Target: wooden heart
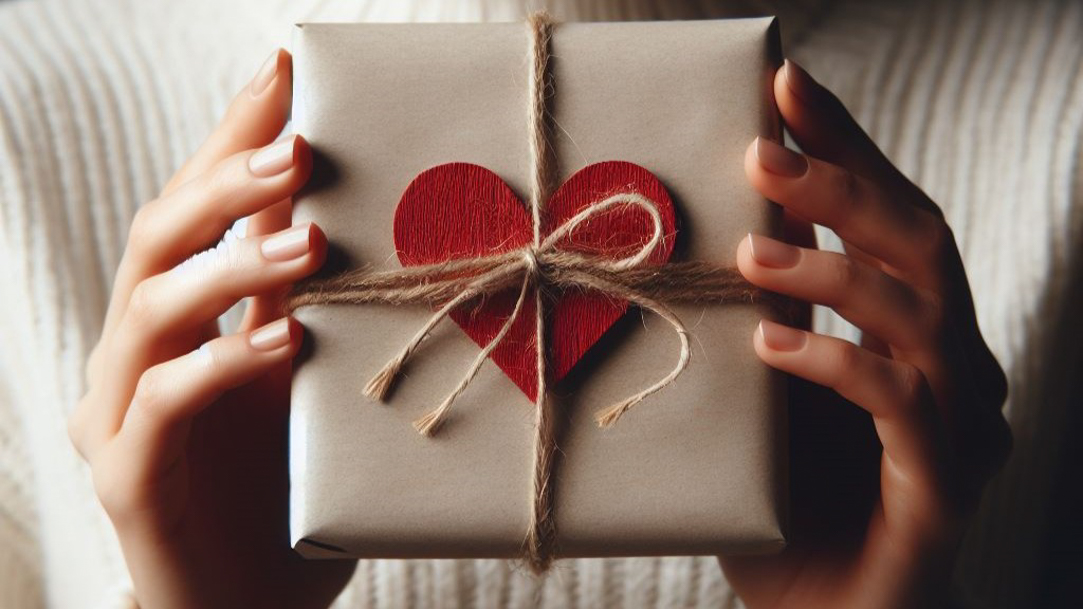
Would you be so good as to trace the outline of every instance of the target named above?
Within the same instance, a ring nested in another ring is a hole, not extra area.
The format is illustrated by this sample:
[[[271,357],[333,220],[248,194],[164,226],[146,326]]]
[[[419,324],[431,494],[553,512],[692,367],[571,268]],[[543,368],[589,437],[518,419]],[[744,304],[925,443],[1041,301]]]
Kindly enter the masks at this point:
[[[484,167],[467,163],[450,163],[431,168],[418,175],[406,189],[397,208],[394,223],[394,242],[402,266],[433,264],[451,259],[483,256],[525,247],[532,242],[531,212],[499,176]],[[675,214],[672,201],[662,183],[647,169],[629,162],[609,161],[587,166],[568,179],[545,204],[542,225],[543,237],[587,206],[619,192],[636,192],[657,203],[666,236],[650,257],[649,264],[664,264],[672,254],[675,231]],[[548,382],[558,382],[628,309],[628,302],[590,290],[570,290],[554,295],[546,305]],[[649,241],[653,226],[647,211],[630,206],[617,206],[584,223],[558,245],[562,249],[613,258],[628,256]],[[529,298],[502,342],[491,352],[491,358],[533,402],[537,392],[534,298]],[[512,312],[520,289],[515,288],[464,304],[449,315],[480,347],[493,339]]]

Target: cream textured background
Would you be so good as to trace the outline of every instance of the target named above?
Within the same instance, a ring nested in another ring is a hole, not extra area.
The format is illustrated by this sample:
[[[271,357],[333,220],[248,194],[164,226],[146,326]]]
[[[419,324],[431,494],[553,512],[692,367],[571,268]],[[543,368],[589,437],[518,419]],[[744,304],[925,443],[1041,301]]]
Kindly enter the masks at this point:
[[[0,2],[0,285],[4,285],[0,342],[0,607],[84,607],[120,601],[126,574],[112,532],[95,502],[87,471],[68,445],[63,421],[82,391],[82,362],[98,335],[110,284],[132,215],[195,148],[274,44],[287,45],[292,22],[323,20],[514,20],[522,17],[528,3],[505,0],[451,2],[208,0],[28,1]],[[839,93],[894,161],[943,205],[964,251],[983,329],[1010,376],[1013,394],[1006,410],[1018,438],[1012,461],[993,487],[964,549],[958,579],[984,603],[996,607],[1030,607],[1039,593],[1057,457],[1064,448],[1072,398],[1079,399],[1077,326],[1067,325],[1079,305],[1083,183],[1080,148],[1083,119],[1083,3],[1067,1],[853,2],[806,0],[778,8],[767,2],[612,2],[555,5],[558,17],[596,19],[781,14],[787,52]],[[630,607],[737,606],[712,559],[669,558],[566,562],[541,582],[498,561],[365,561],[340,602],[341,607],[625,606]],[[818,319],[845,333],[831,317]]]

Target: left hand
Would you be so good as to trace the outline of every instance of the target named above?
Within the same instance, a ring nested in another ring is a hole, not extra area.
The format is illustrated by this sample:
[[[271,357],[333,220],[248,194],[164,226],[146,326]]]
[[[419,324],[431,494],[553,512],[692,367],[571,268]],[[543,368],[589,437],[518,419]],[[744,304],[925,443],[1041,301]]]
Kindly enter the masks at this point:
[[[728,580],[749,607],[932,607],[948,605],[948,584],[958,545],[989,478],[1001,467],[1011,448],[1010,432],[1000,410],[1006,396],[1006,378],[981,336],[960,254],[940,209],[885,158],[836,97],[790,61],[774,77],[774,93],[787,128],[807,156],[760,138],[746,151],[745,170],[755,189],[785,208],[789,238],[804,248],[752,234],[739,245],[738,268],[752,284],[808,302],[829,306],[863,331],[862,345],[765,321],[753,339],[757,354],[768,364],[793,375],[791,460],[793,528],[789,547],[777,556],[720,558]],[[845,255],[816,249],[810,222],[832,228],[845,243]]]
[[[68,421],[72,443],[89,462],[97,494],[114,525],[134,584],[136,600],[143,609],[230,607],[327,607],[340,592],[356,567],[353,560],[303,560],[290,548],[288,528],[287,429],[292,359],[300,347],[303,327],[281,313],[281,297],[294,282],[316,271],[326,258],[326,238],[316,225],[290,226],[290,197],[308,181],[312,167],[311,150],[300,135],[274,140],[284,127],[291,103],[291,57],[279,49],[234,100],[218,127],[154,200],[141,207],[133,221],[100,340],[87,363],[87,392]],[[252,299],[237,333],[219,336],[217,318],[244,297]],[[189,259],[213,244],[241,217],[250,217],[246,236]]]

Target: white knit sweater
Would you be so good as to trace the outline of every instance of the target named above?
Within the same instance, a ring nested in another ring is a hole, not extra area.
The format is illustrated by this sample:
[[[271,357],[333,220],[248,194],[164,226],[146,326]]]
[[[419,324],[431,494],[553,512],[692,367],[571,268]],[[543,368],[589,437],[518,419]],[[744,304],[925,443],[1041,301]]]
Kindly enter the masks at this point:
[[[210,130],[230,99],[275,44],[287,46],[292,22],[343,20],[518,20],[524,15],[528,0],[463,1],[173,0],[0,2],[0,336],[0,607],[87,607],[109,602],[125,584],[126,572],[111,528],[97,504],[86,468],[69,445],[63,422],[83,390],[82,364],[100,330],[112,279],[134,210],[150,199]],[[1080,148],[1083,119],[1083,3],[1073,1],[857,2],[803,1],[783,9],[762,3],[612,1],[552,7],[562,19],[663,18],[780,12],[787,52],[840,94],[893,160],[943,206],[960,242],[976,297],[979,320],[1013,385],[1007,412],[1018,439],[1013,459],[992,487],[964,550],[957,577],[986,605],[1025,608],[1034,603],[1044,542],[1051,531],[1046,514],[1080,349],[1056,331],[1080,296],[1083,177]],[[540,581],[499,561],[365,561],[339,603],[343,607],[466,606],[631,607],[738,606],[712,558],[569,560]]]

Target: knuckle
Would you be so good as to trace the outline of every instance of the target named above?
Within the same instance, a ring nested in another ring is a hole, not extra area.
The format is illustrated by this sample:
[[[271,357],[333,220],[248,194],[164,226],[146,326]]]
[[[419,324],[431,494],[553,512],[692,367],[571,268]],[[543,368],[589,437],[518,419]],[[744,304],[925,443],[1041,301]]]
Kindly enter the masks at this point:
[[[915,192],[914,197],[919,207],[929,212],[933,217],[942,222],[946,222],[946,216],[942,208],[934,201],[922,190],[917,186],[908,180],[905,180],[911,190]]]
[[[832,361],[834,372],[833,376],[835,381],[832,385],[836,387],[851,377],[854,369],[858,365],[860,357],[860,347],[848,341],[840,340],[835,343],[836,347],[833,351]]]
[[[96,466],[91,468],[92,483],[99,501],[106,512],[113,519],[123,516],[133,511],[139,503],[139,495],[137,491],[137,487],[128,480],[128,476],[120,475],[116,467],[111,466],[107,463],[100,463]]]
[[[99,465],[91,468],[92,481],[95,492],[100,502],[107,513],[113,515],[118,509],[122,503],[119,499],[117,486],[115,476],[110,475],[108,469],[103,465]]]
[[[184,392],[188,400],[195,396],[199,396],[200,401],[209,401],[218,395],[223,378],[227,378],[230,367],[230,354],[226,344],[237,339],[238,334],[226,337],[220,337],[207,342],[185,356],[184,368],[189,371],[187,388]]]
[[[855,173],[845,168],[839,168],[834,174],[834,186],[836,194],[839,198],[848,201],[855,201],[860,197],[861,187],[860,180]]]
[[[1009,393],[1009,385],[1007,376],[1003,368],[997,364],[993,364],[989,384],[991,387],[991,399],[995,407],[999,410],[1007,401]]]
[[[837,298],[844,298],[851,294],[861,281],[861,268],[859,264],[856,260],[849,256],[839,254],[834,256],[835,260],[833,267],[834,274],[832,278],[834,284],[832,292],[837,295]]]
[[[219,372],[225,367],[226,361],[226,356],[222,346],[222,342],[229,339],[223,338],[219,338],[210,341],[200,346],[196,353],[198,360],[198,367],[201,373],[211,378],[217,377]]]
[[[66,429],[69,441],[81,454],[84,452],[81,450],[82,440],[83,426],[77,415],[70,415],[66,421]]]
[[[149,222],[148,217],[149,212],[148,209],[151,204],[149,203],[141,206],[136,210],[129,225],[128,238],[129,247],[137,243],[140,236],[143,231],[147,226]]]
[[[205,229],[218,235],[225,231],[232,223],[227,210],[231,209],[246,190],[251,180],[249,172],[243,158],[244,153],[238,153],[217,162],[196,179],[196,204],[199,209],[199,215],[205,219]]]
[[[139,207],[135,213],[129,226],[127,248],[137,253],[145,251],[152,240],[154,216],[156,207],[158,206],[156,201],[152,201]]]
[[[953,231],[947,223],[940,219],[932,219],[929,227],[924,231],[925,237],[923,244],[924,258],[939,268],[945,267],[955,250],[955,240]]]
[[[835,211],[835,217],[831,219],[834,227],[842,226],[853,214],[854,209],[858,206],[863,196],[863,187],[860,177],[846,168],[836,167],[829,175],[829,187],[837,204],[832,206]]]
[[[86,446],[86,410],[90,407],[89,396],[85,396],[80,399],[72,413],[68,417],[66,421],[66,429],[70,443],[85,460],[87,455]]]
[[[896,369],[896,384],[900,407],[910,409],[917,409],[926,401],[928,393],[927,382],[922,371],[915,366],[907,364],[899,364]]]
[[[229,158],[217,162],[207,171],[200,177],[200,184],[202,192],[210,198],[218,198],[230,186],[233,172],[229,171]]]
[[[153,278],[138,283],[132,291],[124,315],[127,325],[145,329],[153,325],[160,312],[158,290]]]
[[[168,376],[159,365],[147,369],[142,375],[137,383],[130,407],[146,414],[153,414],[160,411],[168,396]]]
[[[939,341],[948,331],[949,319],[946,300],[940,294],[928,292],[922,295],[921,315],[926,335],[930,340]]]
[[[243,153],[239,153],[216,162],[202,177],[202,190],[208,203],[213,203],[215,207],[219,204],[229,201],[240,186],[248,181],[248,169],[241,170],[243,163]]]

